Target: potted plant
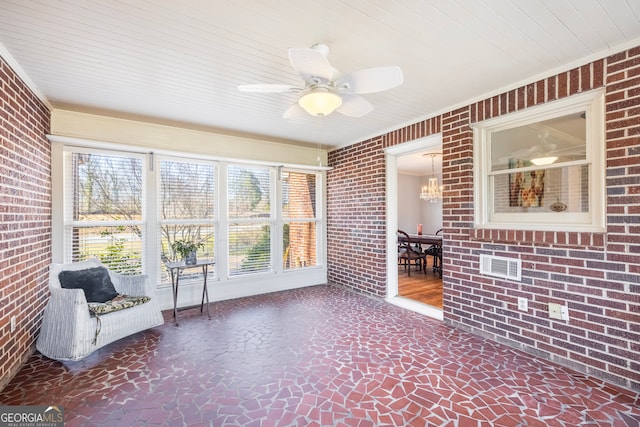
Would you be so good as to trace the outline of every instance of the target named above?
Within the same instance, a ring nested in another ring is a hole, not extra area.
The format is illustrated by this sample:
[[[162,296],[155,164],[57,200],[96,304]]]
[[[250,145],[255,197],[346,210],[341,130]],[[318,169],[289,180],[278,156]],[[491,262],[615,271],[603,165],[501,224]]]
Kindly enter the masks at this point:
[[[178,254],[182,257],[186,265],[195,265],[197,261],[197,250],[205,246],[202,242],[196,242],[189,240],[175,240],[171,245],[172,249]]]

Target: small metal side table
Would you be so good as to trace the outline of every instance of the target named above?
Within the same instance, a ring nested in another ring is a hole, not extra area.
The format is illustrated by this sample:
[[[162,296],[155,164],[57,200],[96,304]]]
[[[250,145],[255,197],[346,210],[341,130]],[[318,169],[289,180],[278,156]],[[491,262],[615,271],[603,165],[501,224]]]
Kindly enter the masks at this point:
[[[206,296],[207,309],[207,313],[210,319],[209,306],[209,301],[207,285],[208,268],[216,263],[214,261],[204,259],[206,260],[199,260],[194,264],[187,265],[184,261],[175,262],[167,261],[163,262],[170,272],[172,285],[174,306],[173,313],[174,311],[174,318],[177,324],[178,323],[177,316],[177,302],[179,282],[180,273],[185,269],[201,267],[204,279],[203,284],[203,290],[201,306],[201,312],[203,312],[204,301]]]

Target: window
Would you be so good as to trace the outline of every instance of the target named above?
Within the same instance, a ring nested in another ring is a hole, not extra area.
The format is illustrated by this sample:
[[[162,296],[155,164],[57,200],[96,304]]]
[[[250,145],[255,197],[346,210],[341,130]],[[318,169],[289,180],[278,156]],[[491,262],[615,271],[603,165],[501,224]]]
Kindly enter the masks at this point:
[[[284,170],[281,177],[282,199],[283,233],[283,266],[284,270],[316,266],[317,262],[318,244],[317,235],[320,223],[317,211],[317,204],[319,185],[319,174],[315,173],[290,171]]]
[[[599,92],[591,92],[482,122],[474,127],[475,176],[476,227],[518,229],[604,231],[604,166],[603,95]]]
[[[180,256],[172,249],[172,244],[178,240],[191,241],[202,244],[197,254],[198,258],[215,258],[216,212],[216,165],[211,162],[201,162],[181,160],[163,159],[160,163],[159,226],[160,237],[159,242],[162,259],[179,260]],[[202,276],[200,269],[185,270],[184,275],[195,278]],[[163,265],[162,270],[162,283],[171,283],[167,272]],[[215,276],[215,269],[211,268],[209,273]]]
[[[106,143],[51,137],[54,143],[52,153],[53,162],[52,181],[55,188],[64,188],[54,192],[52,222],[54,253],[53,262],[77,262],[95,256],[115,271],[127,274],[145,273],[159,290],[158,294],[165,304],[172,304],[171,281],[163,261],[179,259],[171,244],[178,240],[193,240],[204,245],[197,250],[197,258],[215,262],[208,270],[209,290],[222,299],[326,282],[326,272],[323,256],[323,172],[301,165],[282,166],[248,161],[240,162],[195,155],[191,157],[169,152],[148,153],[141,147],[127,147],[128,151]],[[179,305],[200,303],[202,292],[202,268],[189,268],[181,273]],[[283,273],[293,280],[282,280]]]
[[[261,272],[273,271],[272,255],[273,251],[272,242],[272,233],[274,229],[275,219],[271,204],[274,181],[272,176],[275,172],[275,168],[237,165],[227,165],[227,199],[228,221],[228,272],[230,276],[235,276]]]
[[[143,272],[143,243],[145,239],[145,225],[143,197],[144,179],[143,173],[144,156],[119,155],[93,150],[92,152],[76,149],[64,153],[65,196],[64,213],[64,262],[75,262],[94,257],[99,259],[112,270],[127,274],[134,274]]]

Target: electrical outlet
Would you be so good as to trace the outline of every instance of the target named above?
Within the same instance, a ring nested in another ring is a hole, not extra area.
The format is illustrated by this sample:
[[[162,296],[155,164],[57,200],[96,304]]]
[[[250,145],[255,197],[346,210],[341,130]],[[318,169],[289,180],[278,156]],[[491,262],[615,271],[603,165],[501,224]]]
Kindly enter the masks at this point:
[[[10,332],[13,333],[16,329],[16,316],[12,316],[10,320]]]
[[[528,301],[526,298],[520,297],[518,299],[518,310],[523,311],[528,311]]]
[[[553,303],[549,303],[549,317],[553,319],[563,320],[568,320],[568,311],[567,307],[560,304]],[[563,312],[562,314],[563,306],[566,311],[566,319],[563,316]]]
[[[569,313],[568,306],[564,305],[565,306],[561,306],[561,314],[562,320],[568,321],[569,319]]]

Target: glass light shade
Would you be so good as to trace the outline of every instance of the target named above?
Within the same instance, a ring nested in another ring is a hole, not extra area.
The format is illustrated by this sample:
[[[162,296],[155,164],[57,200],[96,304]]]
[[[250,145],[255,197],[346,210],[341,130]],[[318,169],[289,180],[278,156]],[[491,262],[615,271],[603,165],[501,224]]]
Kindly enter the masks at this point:
[[[547,157],[543,157],[531,159],[531,163],[532,163],[537,166],[546,165],[548,165],[553,163],[559,158],[555,156],[549,156]]]
[[[331,114],[336,109],[342,105],[342,100],[340,96],[327,90],[328,89],[318,88],[303,96],[298,100],[298,104],[310,114],[316,116],[322,117]]]

